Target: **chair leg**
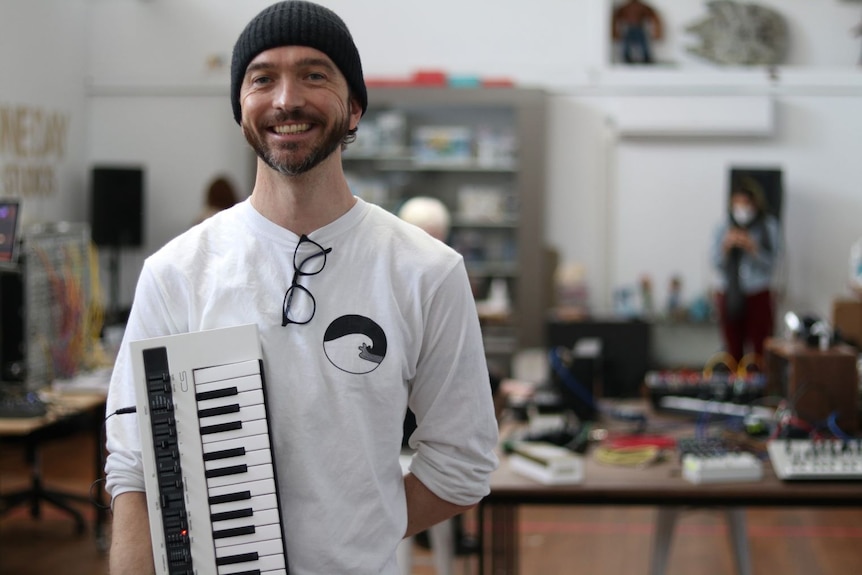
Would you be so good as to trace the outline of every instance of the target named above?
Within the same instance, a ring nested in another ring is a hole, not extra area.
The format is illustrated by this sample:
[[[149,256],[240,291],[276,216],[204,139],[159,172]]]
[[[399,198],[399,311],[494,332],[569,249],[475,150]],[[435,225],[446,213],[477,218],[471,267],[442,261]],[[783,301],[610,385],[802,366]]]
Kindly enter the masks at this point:
[[[726,509],[726,516],[728,524],[737,572],[738,575],[751,575],[751,563],[747,536],[746,515],[745,509],[735,507]]]
[[[401,575],[411,575],[412,571],[412,549],[414,542],[412,536],[401,540],[396,550],[396,557],[399,570]]]
[[[664,575],[666,571],[673,534],[674,528],[681,509],[677,507],[662,506],[657,509],[656,523],[650,570],[650,575]]]
[[[429,539],[437,575],[454,575],[453,567],[455,552],[454,532],[452,520],[447,520],[433,526],[429,530]]]

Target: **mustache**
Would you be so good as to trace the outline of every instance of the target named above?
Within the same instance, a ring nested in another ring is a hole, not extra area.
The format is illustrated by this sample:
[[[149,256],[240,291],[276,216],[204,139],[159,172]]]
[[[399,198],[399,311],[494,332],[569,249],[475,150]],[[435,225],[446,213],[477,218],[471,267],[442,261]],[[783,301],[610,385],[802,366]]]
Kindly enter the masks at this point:
[[[282,110],[277,110],[272,117],[272,122],[277,123],[295,122],[296,123],[324,123],[323,120],[316,115],[300,110],[292,110],[288,111]]]

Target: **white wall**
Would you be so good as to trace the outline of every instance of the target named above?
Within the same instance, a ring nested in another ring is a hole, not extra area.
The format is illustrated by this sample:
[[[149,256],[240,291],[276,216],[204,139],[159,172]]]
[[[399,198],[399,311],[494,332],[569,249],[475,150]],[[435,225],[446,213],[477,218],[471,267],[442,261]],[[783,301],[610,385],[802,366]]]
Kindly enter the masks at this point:
[[[86,122],[85,81],[87,70],[89,7],[84,0],[0,0],[0,107],[8,113],[26,108],[22,131],[15,133],[29,142],[35,142],[40,138],[42,122],[37,115],[64,118],[66,123],[60,151],[56,153],[39,154],[36,145],[25,144],[23,155],[10,146],[0,146],[0,195],[22,197],[22,219],[24,224],[62,220],[79,221],[86,219],[85,169],[86,147]],[[8,171],[39,171],[45,178],[35,186],[5,179]],[[0,131],[9,137],[13,129],[7,123]]]
[[[706,14],[705,4],[683,0],[652,0],[666,22],[667,38],[655,48],[660,59],[670,64],[647,70],[609,66],[609,0],[439,0],[433,3],[396,0],[322,0],[346,19],[361,50],[366,76],[404,76],[419,68],[440,68],[449,72],[511,77],[523,85],[546,87],[552,94],[545,241],[560,251],[563,260],[585,263],[597,307],[607,307],[609,289],[650,272],[660,289],[672,271],[683,273],[689,296],[706,287],[709,273],[704,269],[709,232],[719,217],[727,167],[734,163],[780,165],[785,168],[788,306],[827,315],[832,297],[843,290],[849,244],[862,233],[860,220],[860,165],[852,152],[861,148],[862,90],[857,65],[861,44],[849,31],[862,17],[861,4],[836,0],[759,0],[780,10],[789,21],[793,44],[776,82],[763,71],[720,70],[685,53],[693,39],[683,27]],[[246,150],[229,113],[227,67],[211,64],[228,63],[232,43],[246,21],[270,0],[68,0],[1,0],[3,8],[34,17],[43,5],[87,6],[89,11],[87,156],[78,176],[94,162],[133,161],[148,165],[147,247],[124,266],[123,301],[130,301],[137,260],[180,231],[194,215],[206,182],[217,171],[227,171],[242,183],[250,177]],[[757,138],[626,138],[614,136],[614,110],[622,98],[656,94],[686,98],[705,95],[754,94],[773,98],[777,112],[774,132]],[[44,47],[32,37],[39,26],[25,18],[12,27],[2,18],[12,42],[30,47],[35,62],[57,57],[57,51]],[[81,16],[70,8],[59,11],[56,21],[86,28]],[[15,62],[12,73],[31,68]],[[58,76],[60,67],[50,64],[51,75]],[[67,214],[81,214],[69,205]]]

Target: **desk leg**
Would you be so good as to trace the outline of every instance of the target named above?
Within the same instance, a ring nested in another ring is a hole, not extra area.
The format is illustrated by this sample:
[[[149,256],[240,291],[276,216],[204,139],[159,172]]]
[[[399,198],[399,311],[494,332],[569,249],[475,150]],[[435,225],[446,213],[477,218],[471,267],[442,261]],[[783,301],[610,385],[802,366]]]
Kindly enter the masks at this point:
[[[482,504],[478,514],[480,541],[479,570],[480,575],[517,575],[519,562],[519,543],[517,530],[518,518],[517,506],[502,504]]]
[[[676,521],[680,512],[680,508],[669,506],[660,506],[657,511],[653,547],[650,570],[650,575],[664,575],[666,571],[668,559]]]

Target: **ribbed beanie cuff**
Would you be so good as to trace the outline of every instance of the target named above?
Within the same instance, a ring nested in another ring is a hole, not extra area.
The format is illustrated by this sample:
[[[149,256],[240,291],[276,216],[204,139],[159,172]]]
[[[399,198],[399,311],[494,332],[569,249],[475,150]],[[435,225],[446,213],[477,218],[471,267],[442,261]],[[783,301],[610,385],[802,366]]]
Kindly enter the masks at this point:
[[[320,50],[332,60],[345,77],[353,95],[360,103],[364,114],[367,108],[367,93],[359,54],[348,28],[341,18],[328,8],[303,0],[286,0],[267,7],[251,20],[240,35],[233,49],[231,68],[231,101],[236,122],[241,123],[240,91],[247,67],[258,54],[269,49],[282,46],[305,46]]]

